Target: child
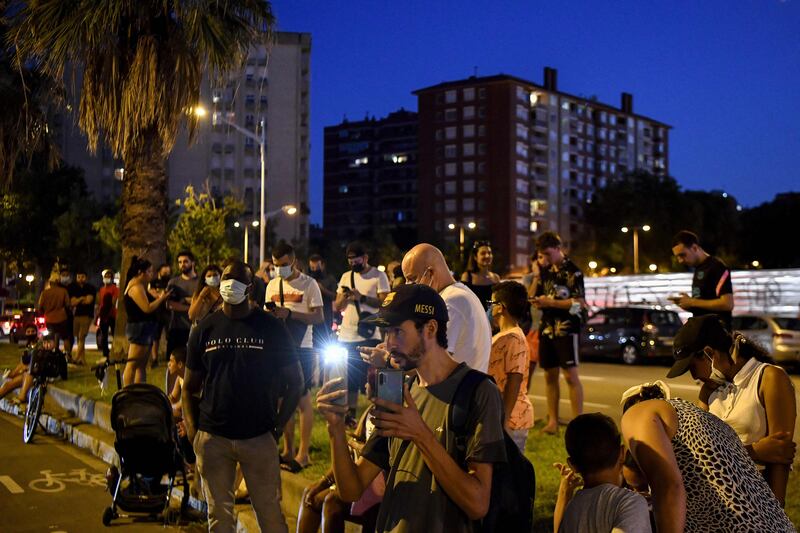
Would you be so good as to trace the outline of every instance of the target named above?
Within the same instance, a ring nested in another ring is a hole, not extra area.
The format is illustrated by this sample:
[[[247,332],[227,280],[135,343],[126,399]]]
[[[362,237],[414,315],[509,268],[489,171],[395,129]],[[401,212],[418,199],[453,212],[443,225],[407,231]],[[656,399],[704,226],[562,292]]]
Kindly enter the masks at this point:
[[[503,397],[504,413],[504,428],[523,454],[524,453],[528,432],[533,425],[534,419],[533,407],[528,396],[528,369],[530,364],[528,347],[525,335],[519,324],[526,312],[529,304],[526,288],[516,281],[503,281],[493,287],[491,305],[489,311],[493,325],[499,332],[493,336],[488,372],[494,379]]]
[[[172,387],[169,387],[169,397],[173,410],[173,416],[177,419],[182,419],[181,395],[185,370],[186,352],[185,347],[179,347],[174,349],[170,355],[168,365],[169,376],[168,381],[173,383]]]
[[[554,515],[554,530],[561,533],[638,532],[651,532],[650,518],[646,500],[640,495],[621,487],[623,479],[622,474],[625,452],[619,431],[612,419],[599,413],[580,415],[571,421],[566,430],[565,441],[569,466],[559,464],[553,465],[560,469],[562,478]],[[575,472],[583,478],[583,489],[573,496],[577,483]]]

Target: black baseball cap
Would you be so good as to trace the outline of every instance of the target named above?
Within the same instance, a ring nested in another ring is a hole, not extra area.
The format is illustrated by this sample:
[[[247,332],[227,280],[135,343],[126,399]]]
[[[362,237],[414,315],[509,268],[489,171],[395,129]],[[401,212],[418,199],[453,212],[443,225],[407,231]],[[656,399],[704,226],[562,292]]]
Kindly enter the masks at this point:
[[[425,321],[433,319],[446,323],[449,319],[447,308],[445,302],[439,294],[427,285],[415,284],[400,285],[395,291],[388,294],[382,304],[378,314],[361,321],[381,327],[387,327],[396,326],[407,320],[420,320]]]
[[[667,374],[668,378],[678,377],[688,370],[694,356],[707,346],[716,346],[724,343],[731,336],[725,329],[718,315],[712,314],[691,318],[679,329],[673,340],[673,355],[675,362]]]
[[[358,242],[352,242],[347,245],[346,250],[346,258],[355,257],[360,257],[366,255],[366,249],[362,243]]]

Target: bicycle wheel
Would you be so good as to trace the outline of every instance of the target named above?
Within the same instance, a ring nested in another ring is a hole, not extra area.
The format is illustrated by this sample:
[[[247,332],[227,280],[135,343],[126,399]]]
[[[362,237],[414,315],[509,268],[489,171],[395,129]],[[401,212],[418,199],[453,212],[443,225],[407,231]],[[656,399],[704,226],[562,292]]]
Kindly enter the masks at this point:
[[[23,440],[25,444],[31,442],[36,429],[43,405],[45,389],[44,385],[37,381],[33,386],[29,392],[28,403],[23,430]]]

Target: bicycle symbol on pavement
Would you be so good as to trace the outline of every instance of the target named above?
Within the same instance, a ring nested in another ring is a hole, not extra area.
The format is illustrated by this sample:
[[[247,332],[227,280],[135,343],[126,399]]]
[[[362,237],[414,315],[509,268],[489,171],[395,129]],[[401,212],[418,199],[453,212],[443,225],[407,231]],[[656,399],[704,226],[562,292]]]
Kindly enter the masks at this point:
[[[66,483],[73,483],[81,486],[96,487],[101,487],[105,488],[106,482],[104,474],[100,473],[91,473],[84,469],[74,469],[67,473],[52,473],[52,470],[43,470],[39,472],[45,477],[33,480],[29,484],[30,488],[37,491],[47,493],[53,493],[63,491],[66,487]]]

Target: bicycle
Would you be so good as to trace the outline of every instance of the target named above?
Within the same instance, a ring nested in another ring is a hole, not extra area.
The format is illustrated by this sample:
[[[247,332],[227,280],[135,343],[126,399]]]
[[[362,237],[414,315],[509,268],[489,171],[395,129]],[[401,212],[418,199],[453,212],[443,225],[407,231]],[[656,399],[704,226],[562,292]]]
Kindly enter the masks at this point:
[[[28,393],[28,399],[23,428],[23,440],[26,444],[31,442],[37,426],[39,425],[39,420],[42,410],[45,396],[47,390],[48,378],[41,376],[35,376],[33,383]]]
[[[27,444],[31,442],[37,427],[40,423],[39,419],[41,415],[48,384],[53,379],[60,376],[62,379],[66,379],[67,375],[66,359],[64,354],[56,349],[44,349],[40,343],[30,349],[30,357],[29,376],[34,380],[27,394],[27,405],[23,428],[23,442]],[[49,342],[53,339],[43,339]]]

